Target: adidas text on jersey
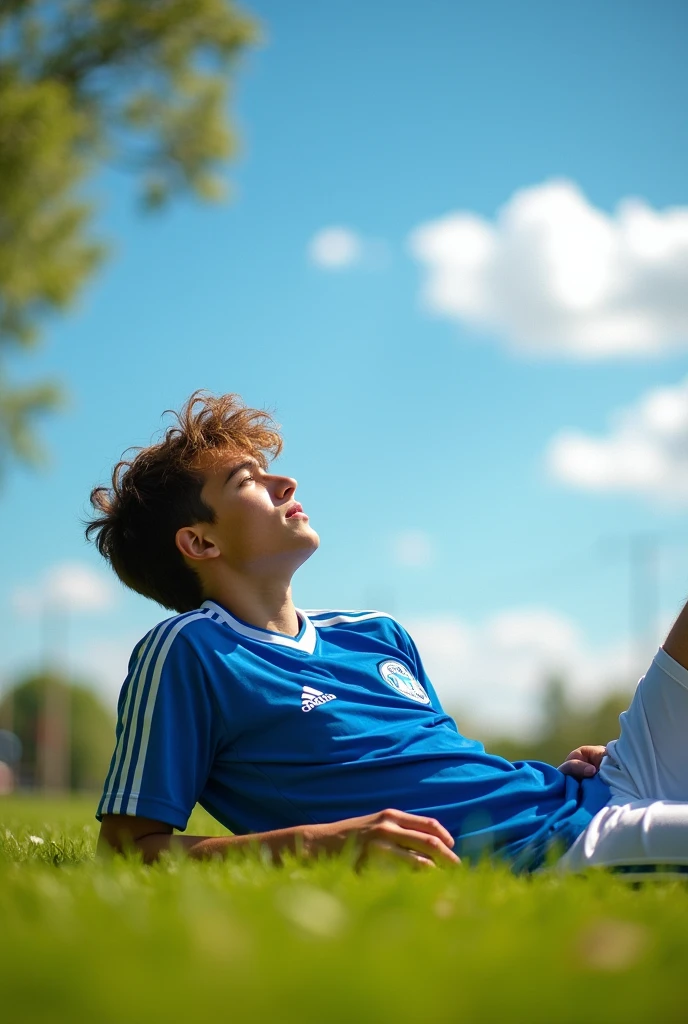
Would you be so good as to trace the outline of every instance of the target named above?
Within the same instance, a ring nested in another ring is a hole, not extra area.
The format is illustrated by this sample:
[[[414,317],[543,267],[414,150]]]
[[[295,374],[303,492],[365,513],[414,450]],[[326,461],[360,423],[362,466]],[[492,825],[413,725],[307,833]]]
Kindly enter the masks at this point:
[[[332,700],[336,699],[336,695],[330,693],[328,694],[308,686],[304,686],[301,699],[302,701],[302,711],[307,712],[312,710],[316,707]]]

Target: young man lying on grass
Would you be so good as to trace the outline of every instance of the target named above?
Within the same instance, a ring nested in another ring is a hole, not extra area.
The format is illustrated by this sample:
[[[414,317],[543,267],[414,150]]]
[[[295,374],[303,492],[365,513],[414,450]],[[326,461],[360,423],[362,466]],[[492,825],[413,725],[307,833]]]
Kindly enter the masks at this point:
[[[111,489],[96,488],[91,495],[96,514],[87,530],[124,584],[177,613],[152,630],[134,649],[119,703],[116,747],[97,814],[102,823],[100,848],[138,848],[148,862],[175,844],[199,859],[260,842],[277,859],[285,849],[316,855],[352,845],[360,862],[374,855],[430,866],[497,854],[518,870],[538,868],[551,848],[564,852],[566,866],[688,862],[688,754],[688,611],[684,610],[623,715],[620,738],[605,748],[579,748],[560,769],[538,762],[507,762],[461,734],[442,708],[410,636],[393,618],[378,611],[298,611],[292,602],[292,575],[318,548],[319,540],[296,497],[296,480],[269,472],[269,460],[281,451],[281,437],[266,412],[245,408],[235,396],[193,395],[162,440],[116,466]],[[184,830],[196,801],[236,835],[221,837],[172,837],[173,829]],[[351,486],[342,482],[342,506],[355,499]]]

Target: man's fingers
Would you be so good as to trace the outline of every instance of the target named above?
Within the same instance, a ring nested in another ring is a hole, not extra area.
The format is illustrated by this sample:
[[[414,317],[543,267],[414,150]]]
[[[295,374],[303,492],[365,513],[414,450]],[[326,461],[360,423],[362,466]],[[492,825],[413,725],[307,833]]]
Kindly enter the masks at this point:
[[[454,839],[445,827],[435,819],[411,814],[406,812],[395,810],[381,812],[383,820],[393,821],[406,829],[410,829],[416,832],[421,832],[438,837],[443,843],[451,848],[454,844]]]
[[[378,860],[385,862],[405,862],[415,869],[435,868],[436,866],[432,859],[413,850],[402,848],[395,843],[381,840],[373,840],[368,844],[363,863]]]
[[[589,777],[595,774],[595,771],[585,770],[582,766],[587,765],[599,769],[607,747],[599,745],[583,745],[569,752],[564,763],[558,767],[565,774],[572,775],[578,778]]]
[[[599,768],[607,750],[606,746],[597,745],[584,747],[582,749],[585,759]]]
[[[394,822],[388,822],[380,826],[375,841],[391,842],[399,847],[415,852],[431,859],[437,864],[442,863],[454,865],[460,863],[459,859],[441,838],[435,835],[404,828]]]
[[[575,759],[568,759],[558,768],[563,774],[572,776],[576,778],[584,778],[591,777],[596,774],[597,769],[594,764],[581,760]]]

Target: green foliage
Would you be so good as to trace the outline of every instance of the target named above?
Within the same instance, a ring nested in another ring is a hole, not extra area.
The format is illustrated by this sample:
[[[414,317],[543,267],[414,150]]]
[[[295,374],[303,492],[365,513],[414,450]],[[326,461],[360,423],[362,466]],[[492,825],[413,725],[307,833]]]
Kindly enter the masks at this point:
[[[34,345],[43,319],[71,303],[105,256],[105,246],[91,234],[94,205],[83,198],[83,183],[104,162],[129,170],[138,181],[141,200],[149,208],[159,207],[172,197],[189,191],[205,200],[220,198],[223,192],[222,165],[236,153],[236,140],[225,113],[233,62],[256,37],[255,26],[227,0],[62,0],[6,0],[0,7],[0,343],[0,347]],[[35,414],[55,407],[59,393],[56,385],[46,381],[27,389],[12,388],[0,366],[0,457],[10,454],[35,461],[38,448],[31,434]]]
[[[0,471],[10,452],[27,463],[38,465],[44,461],[44,453],[37,441],[33,428],[33,422],[37,415],[60,407],[63,401],[60,386],[56,383],[46,381],[25,387],[8,385],[5,381],[0,366]]]
[[[0,705],[0,721],[7,720],[11,702],[12,729],[21,739],[23,750],[20,773],[27,780],[36,780],[37,742],[40,716],[46,700],[46,690],[58,688],[66,697],[65,705],[68,709],[69,719],[70,754],[69,763],[71,788],[97,790],[101,787],[108,768],[114,738],[114,721],[92,690],[82,686],[68,684],[56,674],[36,674],[24,679],[6,695]]]
[[[632,1024],[650,1019],[673,1024],[685,1020],[688,888],[676,882],[653,883],[636,890],[602,871],[580,878],[546,874],[526,880],[492,867],[418,873],[372,870],[356,876],[344,862],[335,860],[303,865],[293,859],[281,869],[272,868],[256,857],[209,863],[169,859],[149,869],[134,858],[92,861],[97,826],[87,802],[53,804],[8,798],[0,801],[0,997],[6,1018],[57,1024],[96,1020],[109,1024],[232,1018],[281,1024],[381,1024],[445,1024],[506,1021],[533,1024],[578,1024],[589,1017]],[[209,819],[201,813],[189,828],[205,833]]]

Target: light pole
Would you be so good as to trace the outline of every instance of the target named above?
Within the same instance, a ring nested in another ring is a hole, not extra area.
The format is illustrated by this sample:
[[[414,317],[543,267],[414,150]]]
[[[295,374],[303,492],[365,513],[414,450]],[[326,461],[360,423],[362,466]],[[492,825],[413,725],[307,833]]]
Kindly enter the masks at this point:
[[[659,593],[659,564],[660,540],[656,535],[639,533],[629,537],[629,619],[631,643],[630,648],[632,664],[632,675],[636,678],[642,673],[652,657],[657,640],[657,628]]]
[[[59,602],[49,595],[43,599],[40,609],[42,641],[43,693],[38,715],[37,756],[38,782],[45,793],[55,794],[63,792],[70,786],[70,701],[67,651],[68,647],[69,601]]]

